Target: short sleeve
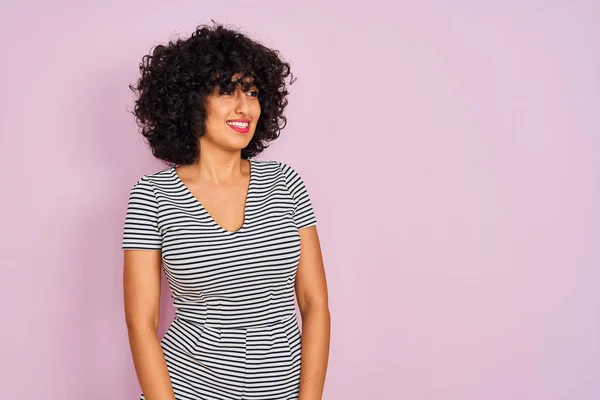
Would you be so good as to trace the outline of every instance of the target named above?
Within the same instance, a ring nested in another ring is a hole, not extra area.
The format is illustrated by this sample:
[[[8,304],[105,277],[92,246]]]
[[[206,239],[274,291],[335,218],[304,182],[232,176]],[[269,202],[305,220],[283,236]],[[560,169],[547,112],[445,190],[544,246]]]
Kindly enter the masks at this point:
[[[292,167],[284,163],[279,163],[281,169],[285,177],[288,189],[294,201],[294,221],[299,229],[317,224],[317,222],[308,191],[302,178]]]
[[[162,246],[162,239],[158,227],[158,206],[152,185],[144,176],[133,187],[130,191],[124,226],[122,244],[122,249],[137,249],[160,250]]]

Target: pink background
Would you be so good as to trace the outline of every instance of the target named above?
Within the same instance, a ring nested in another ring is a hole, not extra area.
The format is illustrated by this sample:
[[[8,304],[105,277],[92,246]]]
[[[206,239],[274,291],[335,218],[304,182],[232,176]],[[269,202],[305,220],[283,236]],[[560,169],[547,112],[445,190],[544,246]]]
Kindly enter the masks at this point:
[[[180,1],[4,2],[0,10],[1,57],[0,160],[3,181],[0,212],[2,264],[1,282],[0,399],[66,400],[136,399],[139,393],[128,345],[122,306],[122,266],[121,235],[128,190],[139,177],[163,167],[152,158],[127,111],[133,100],[127,85],[136,79],[139,60],[154,45],[212,19],[239,25],[246,33],[282,51],[299,80],[290,87],[289,123],[281,138],[261,158],[285,160],[303,175],[312,196],[319,223],[330,290],[333,331],[325,399],[496,400],[600,399],[600,78],[600,4],[596,1],[457,1],[386,2]],[[172,318],[168,293],[163,293],[162,331]]]

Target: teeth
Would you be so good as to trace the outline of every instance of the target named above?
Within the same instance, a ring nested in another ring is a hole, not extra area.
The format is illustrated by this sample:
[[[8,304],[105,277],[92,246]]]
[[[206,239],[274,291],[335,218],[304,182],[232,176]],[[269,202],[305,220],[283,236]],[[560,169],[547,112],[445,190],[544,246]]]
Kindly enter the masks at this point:
[[[250,123],[234,122],[227,122],[227,124],[238,127],[243,128],[247,128],[249,124]]]

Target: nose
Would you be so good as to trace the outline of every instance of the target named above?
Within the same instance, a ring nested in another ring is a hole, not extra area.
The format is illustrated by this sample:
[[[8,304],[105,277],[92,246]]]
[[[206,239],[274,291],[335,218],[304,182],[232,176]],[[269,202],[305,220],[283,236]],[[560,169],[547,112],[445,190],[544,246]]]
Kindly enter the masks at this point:
[[[239,88],[236,91],[236,112],[237,114],[246,115],[249,113],[249,105],[246,93],[244,92]]]

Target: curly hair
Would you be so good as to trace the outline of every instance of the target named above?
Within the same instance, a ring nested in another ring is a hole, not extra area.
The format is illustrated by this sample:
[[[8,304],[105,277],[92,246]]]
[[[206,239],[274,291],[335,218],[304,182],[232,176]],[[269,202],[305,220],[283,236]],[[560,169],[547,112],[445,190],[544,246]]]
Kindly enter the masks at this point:
[[[259,100],[261,111],[254,136],[240,154],[245,159],[255,157],[268,147],[269,143],[278,138],[287,121],[283,112],[288,103],[287,99],[286,78],[291,75],[290,65],[281,59],[277,50],[270,49],[239,32],[215,23],[214,27],[200,24],[189,38],[172,40],[168,44],[155,46],[150,54],[144,56],[139,67],[141,74],[135,85],[130,85],[131,90],[138,95],[133,112],[142,135],[146,138],[154,156],[170,165],[184,165],[194,163],[199,155],[198,138],[204,135],[206,114],[205,99],[218,86],[220,92],[231,90],[236,83],[230,79],[237,73],[242,75],[238,80],[246,91],[245,77],[254,78],[252,83],[260,89]]]

